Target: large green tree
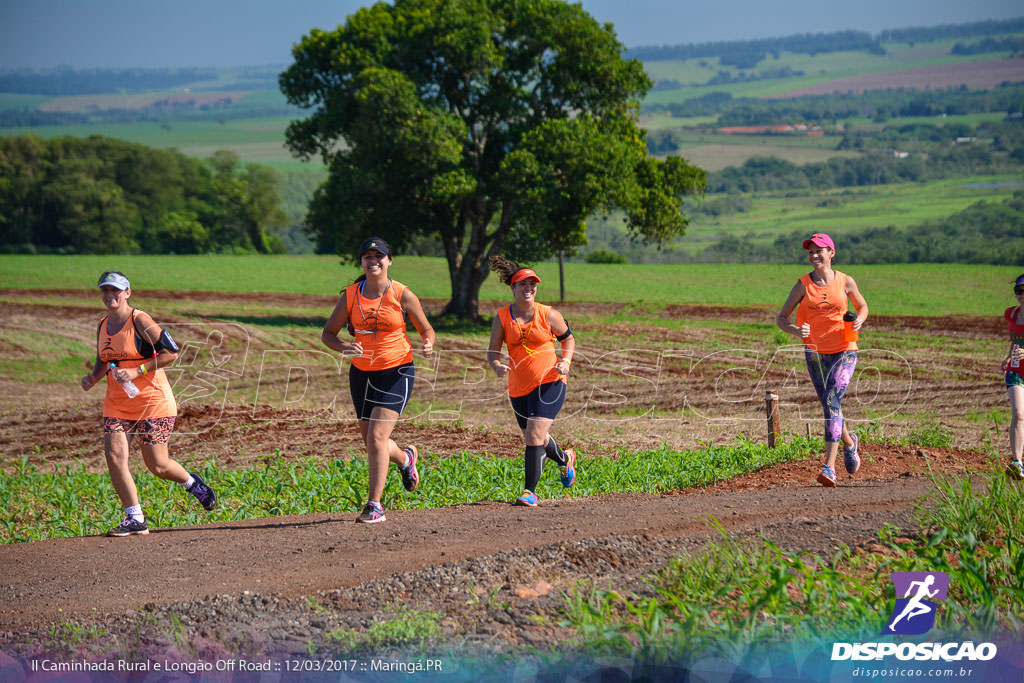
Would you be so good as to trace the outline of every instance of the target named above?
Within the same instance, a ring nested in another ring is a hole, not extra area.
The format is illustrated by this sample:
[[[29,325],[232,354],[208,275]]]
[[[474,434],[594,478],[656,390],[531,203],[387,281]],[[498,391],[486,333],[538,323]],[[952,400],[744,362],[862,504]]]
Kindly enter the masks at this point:
[[[611,26],[594,21],[580,6],[556,0],[397,0],[361,9],[334,31],[313,30],[293,48],[294,63],[280,76],[281,87],[289,102],[311,110],[309,117],[292,122],[286,136],[291,151],[306,159],[318,154],[329,166],[329,177],[315,193],[306,222],[321,248],[349,256],[363,238],[377,233],[401,248],[418,234],[439,235],[448,262],[453,295],[446,312],[477,317],[479,288],[489,273],[488,256],[499,251],[516,258],[540,258],[585,242],[585,219],[598,210],[623,209],[629,229],[637,239],[659,242],[685,232],[682,195],[704,191],[705,174],[678,158],[663,162],[648,157],[644,131],[636,124],[637,103],[651,85],[638,60],[627,60]]]

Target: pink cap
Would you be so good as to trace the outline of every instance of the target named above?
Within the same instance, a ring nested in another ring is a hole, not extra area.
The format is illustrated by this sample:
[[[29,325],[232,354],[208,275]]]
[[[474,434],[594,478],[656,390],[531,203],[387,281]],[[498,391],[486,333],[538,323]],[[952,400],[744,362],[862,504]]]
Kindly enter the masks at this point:
[[[834,241],[826,233],[814,233],[812,236],[803,242],[803,247],[806,251],[812,243],[820,247],[826,247],[835,251]]]

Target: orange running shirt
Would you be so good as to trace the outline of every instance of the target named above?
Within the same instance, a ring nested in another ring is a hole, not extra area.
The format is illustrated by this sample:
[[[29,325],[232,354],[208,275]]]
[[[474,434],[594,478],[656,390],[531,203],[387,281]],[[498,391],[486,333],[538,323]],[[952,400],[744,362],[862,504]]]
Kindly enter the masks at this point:
[[[176,416],[176,402],[171,388],[163,369],[157,369],[132,380],[141,393],[130,399],[108,369],[106,376],[107,384],[102,416],[131,420],[150,419]],[[97,349],[99,360],[105,367],[114,362],[119,368],[134,368],[152,359],[140,357],[136,344],[135,316],[137,311],[133,308],[131,316],[119,330],[113,334],[108,333],[109,315],[101,321],[98,332]],[[160,331],[155,329],[157,336]]]
[[[555,337],[548,322],[548,314],[551,307],[536,303],[534,317],[526,326],[521,326],[511,313],[511,306],[501,308],[498,313],[504,332],[504,340],[511,360],[509,376],[508,393],[513,398],[525,395],[540,385],[555,381],[566,381],[566,377],[553,368],[558,359],[554,344]]]
[[[361,290],[365,281],[348,286],[345,291],[348,317],[356,333],[356,340],[362,344],[363,354],[352,357],[352,363],[358,370],[375,371],[393,368],[413,361],[412,346],[407,336],[405,314],[401,304],[401,297],[407,286],[392,280],[382,296],[376,299],[368,299],[362,295]]]
[[[838,271],[834,271],[835,276],[831,284],[826,286],[817,286],[808,274],[799,279],[805,288],[805,294],[799,305],[797,312],[797,324],[810,323],[810,336],[803,340],[804,345],[812,348],[820,354],[833,354],[848,350],[857,350],[857,342],[849,342],[845,339],[843,317],[849,307],[846,291],[847,275]]]

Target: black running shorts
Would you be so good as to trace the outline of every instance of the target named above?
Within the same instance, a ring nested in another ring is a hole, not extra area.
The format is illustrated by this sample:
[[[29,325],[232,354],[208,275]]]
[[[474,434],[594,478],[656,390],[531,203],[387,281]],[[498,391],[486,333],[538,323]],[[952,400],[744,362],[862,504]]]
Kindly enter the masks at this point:
[[[414,383],[415,368],[412,362],[384,370],[364,371],[350,365],[349,378],[351,396],[358,420],[369,420],[374,407],[386,408],[401,414],[409,401]]]
[[[538,417],[542,418],[555,419],[564,402],[566,393],[566,383],[560,380],[556,380],[539,386],[527,394],[519,397],[508,397],[517,421],[521,429],[525,429],[529,418]]]

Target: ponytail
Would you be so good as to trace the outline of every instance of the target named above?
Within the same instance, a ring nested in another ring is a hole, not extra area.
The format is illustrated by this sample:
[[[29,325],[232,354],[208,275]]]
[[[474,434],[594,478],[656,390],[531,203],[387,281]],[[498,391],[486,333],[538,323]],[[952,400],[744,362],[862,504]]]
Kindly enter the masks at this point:
[[[489,264],[492,270],[498,273],[501,280],[504,284],[511,286],[511,280],[515,273],[523,268],[517,263],[500,255],[496,254],[489,257]]]

